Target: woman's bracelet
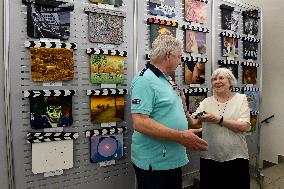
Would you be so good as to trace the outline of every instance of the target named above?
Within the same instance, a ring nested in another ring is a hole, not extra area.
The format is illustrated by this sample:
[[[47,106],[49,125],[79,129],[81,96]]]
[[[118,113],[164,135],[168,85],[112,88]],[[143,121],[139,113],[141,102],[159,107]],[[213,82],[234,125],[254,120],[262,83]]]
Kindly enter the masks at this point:
[[[222,128],[223,126],[223,119],[224,121],[223,115],[218,123]]]

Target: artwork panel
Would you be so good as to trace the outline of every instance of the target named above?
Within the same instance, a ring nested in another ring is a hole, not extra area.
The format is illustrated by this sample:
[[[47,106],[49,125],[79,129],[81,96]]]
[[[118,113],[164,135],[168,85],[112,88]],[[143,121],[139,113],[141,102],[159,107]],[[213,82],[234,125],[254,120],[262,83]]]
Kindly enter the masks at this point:
[[[69,169],[73,167],[73,140],[63,140],[59,141],[44,142],[38,143],[32,143],[32,171],[34,174],[45,173],[49,172],[54,171]]]
[[[72,49],[50,48],[32,48],[30,49],[31,57],[31,68],[32,80],[35,81],[56,81],[73,80],[74,78],[74,70],[73,55],[73,51]]]
[[[206,33],[202,32],[192,31],[190,30],[186,30],[185,33],[186,37],[185,44],[186,48],[186,52],[198,54],[205,54],[206,52]]]
[[[124,17],[115,15],[105,14],[94,13],[90,12],[89,15],[89,38],[90,42],[96,43],[117,44],[122,44],[123,42],[123,23]]]
[[[59,7],[50,5],[30,3],[28,4],[27,5],[27,33],[29,37],[38,38],[50,38],[57,39],[66,40],[69,38],[70,34],[70,12],[73,10],[67,7]]]
[[[238,39],[223,36],[221,40],[222,44],[221,43],[222,49],[222,56],[225,57],[237,57],[239,53],[238,40]]]
[[[176,27],[169,26],[156,24],[151,24],[150,27],[150,43],[152,47],[152,44],[158,36],[165,35],[171,35],[175,37],[176,37]]]
[[[250,118],[251,128],[250,132],[255,132],[256,131],[257,121],[257,116],[255,115],[250,115]]]
[[[116,84],[123,83],[124,81],[124,67],[125,57],[118,56],[102,55],[98,55],[94,54],[90,56],[91,72],[91,83],[96,84],[102,83],[111,84]]]
[[[244,23],[243,27],[244,31],[245,34],[256,35],[258,34],[258,22],[259,22],[257,18],[253,18],[248,16],[244,16]]]
[[[205,63],[199,62],[186,62],[184,67],[184,71],[185,75],[184,76],[184,80],[185,84],[204,84],[205,82]]]
[[[94,123],[99,123],[118,122],[122,122],[124,119],[124,96],[122,95],[107,95],[105,96],[90,96],[91,102],[91,121]]]
[[[185,11],[184,9],[185,20],[190,22],[194,22],[202,24],[205,24],[206,22],[206,3],[200,1],[192,0],[185,0]]]
[[[152,15],[154,15],[165,16],[171,18],[176,16],[175,7],[175,0],[164,0],[166,1],[158,0],[149,0],[149,10]]]
[[[251,111],[256,111],[258,110],[259,98],[258,92],[254,91],[244,91],[244,93],[247,97],[249,107]]]
[[[199,106],[200,102],[204,100],[207,96],[206,93],[198,93],[194,94],[196,93],[186,94],[188,93],[185,94],[187,107],[190,114],[195,112]]]
[[[72,96],[62,96],[58,97],[50,96],[47,97],[42,96],[38,97],[30,97],[30,123],[32,128],[35,129],[53,128],[58,127],[64,127],[71,126],[73,123],[72,110]]]
[[[117,160],[123,157],[123,134],[115,134],[117,135],[112,135],[106,136],[108,135],[100,136],[94,136],[90,138],[90,142],[91,144],[90,148],[91,150],[90,154],[91,162],[93,163],[97,163],[106,161]]]
[[[227,30],[231,30],[232,22],[232,12],[234,11],[227,9],[221,9],[222,17],[221,16],[221,21],[222,29]]]
[[[249,59],[257,60],[258,54],[258,43],[256,42],[247,41],[243,41],[243,53],[244,59],[248,60]]]
[[[257,67],[249,66],[243,66],[243,84],[256,84],[257,80]]]

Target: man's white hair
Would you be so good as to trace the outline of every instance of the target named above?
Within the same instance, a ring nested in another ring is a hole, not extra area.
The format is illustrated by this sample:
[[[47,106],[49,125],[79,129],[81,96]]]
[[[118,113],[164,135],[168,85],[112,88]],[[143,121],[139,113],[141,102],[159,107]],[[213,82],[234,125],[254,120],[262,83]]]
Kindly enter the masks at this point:
[[[237,85],[237,81],[235,77],[231,71],[232,70],[230,70],[226,68],[220,68],[216,69],[213,73],[211,77],[211,81],[212,83],[213,79],[219,76],[222,76],[228,79],[230,84],[230,88],[238,86]]]
[[[180,42],[176,38],[171,35],[161,35],[163,36],[158,36],[152,44],[152,47],[151,60],[157,60],[155,59],[160,58],[165,55],[166,55],[167,52],[174,53],[172,54],[176,53],[177,49],[180,48],[181,48],[181,46]]]

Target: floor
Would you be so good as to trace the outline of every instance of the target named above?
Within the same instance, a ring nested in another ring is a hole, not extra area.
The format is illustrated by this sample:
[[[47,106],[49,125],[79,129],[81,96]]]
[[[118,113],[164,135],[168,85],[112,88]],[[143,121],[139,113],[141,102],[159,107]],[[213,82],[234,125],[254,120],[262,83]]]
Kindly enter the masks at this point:
[[[264,188],[262,189],[284,189],[284,162],[283,162],[279,164],[263,170],[262,172],[264,175]],[[259,186],[255,180],[251,179],[251,189],[259,189]]]

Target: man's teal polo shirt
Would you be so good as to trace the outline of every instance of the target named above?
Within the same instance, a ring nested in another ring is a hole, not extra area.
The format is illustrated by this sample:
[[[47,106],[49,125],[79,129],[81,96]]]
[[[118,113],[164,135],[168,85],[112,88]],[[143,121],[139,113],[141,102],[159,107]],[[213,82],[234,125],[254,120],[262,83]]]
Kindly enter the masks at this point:
[[[146,115],[167,127],[177,130],[188,130],[188,123],[183,108],[180,96],[170,83],[171,78],[165,75],[157,68],[151,64],[147,64],[145,69],[133,79],[131,87],[131,113],[144,114]],[[177,143],[156,139],[135,131],[132,136],[131,153],[131,161],[138,167],[145,170],[149,170],[150,164],[153,170],[165,170],[174,169],[183,166],[188,163],[188,160],[185,147]]]

